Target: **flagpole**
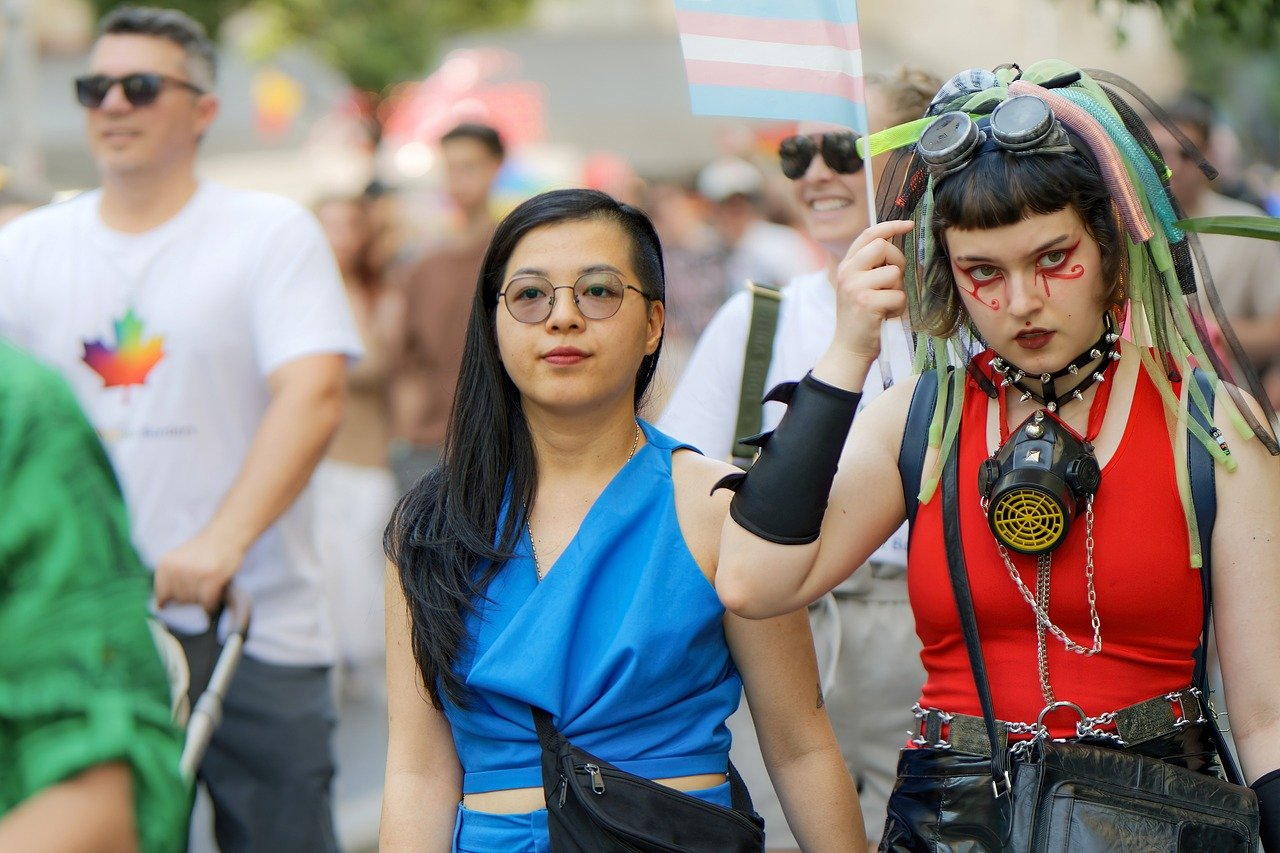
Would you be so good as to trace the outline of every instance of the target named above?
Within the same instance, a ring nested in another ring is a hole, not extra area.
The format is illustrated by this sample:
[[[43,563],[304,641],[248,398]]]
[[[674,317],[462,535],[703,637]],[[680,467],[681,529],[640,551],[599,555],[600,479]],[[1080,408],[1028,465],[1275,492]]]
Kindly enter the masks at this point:
[[[870,119],[866,107],[865,87],[860,111],[862,115],[863,168],[866,196],[865,204],[869,228],[877,223],[876,197],[870,147]],[[890,360],[887,356],[876,359],[883,389],[888,389],[894,382]],[[881,352],[886,352],[884,330],[882,326],[881,335]]]
[[[869,227],[877,224],[876,198],[870,149],[870,131],[869,118],[864,104],[862,110],[864,121],[865,134],[863,138],[863,167],[867,197],[866,203],[868,222]]]
[[[868,227],[877,224],[876,198],[870,149],[870,130],[869,117],[866,111],[864,98],[863,112],[864,126],[866,133],[863,137],[863,170],[865,178]],[[876,358],[883,389],[891,387],[894,381],[892,370],[886,349],[885,342],[884,326],[882,325],[880,336],[882,357]]]
[[[871,161],[869,157],[864,157],[864,168],[867,199],[867,205],[868,227],[873,226],[877,224],[876,196],[873,180]]]

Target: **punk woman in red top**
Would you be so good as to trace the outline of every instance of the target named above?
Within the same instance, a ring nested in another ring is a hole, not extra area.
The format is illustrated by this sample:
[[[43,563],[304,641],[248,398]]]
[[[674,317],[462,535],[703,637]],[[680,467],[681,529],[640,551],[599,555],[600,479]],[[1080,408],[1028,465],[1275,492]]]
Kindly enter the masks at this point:
[[[881,850],[1002,850],[1001,811],[992,803],[990,746],[950,577],[938,480],[954,453],[960,542],[999,734],[1015,750],[1029,739],[1088,737],[1209,774],[1218,770],[1203,715],[1213,711],[1191,681],[1202,628],[1201,564],[1211,556],[1217,646],[1244,776],[1258,793],[1266,850],[1280,852],[1280,466],[1271,413],[1253,377],[1234,372],[1207,347],[1196,287],[1215,303],[1208,271],[1192,263],[1196,248],[1180,228],[1165,165],[1119,81],[1054,62],[958,74],[938,93],[912,147],[901,150],[881,191],[882,219],[855,242],[840,269],[836,340],[807,378],[781,393],[790,410],[736,490],[723,540],[717,590],[729,610],[760,619],[814,602],[856,567],[915,509],[907,575],[927,679],[916,712],[921,724],[904,749]],[[938,379],[928,440],[905,434],[916,382],[896,385],[852,421],[884,319],[906,313],[916,331],[917,362]],[[1188,447],[1215,460],[1216,523],[1203,554],[1187,472]],[[923,454],[920,492],[904,496],[903,460]]]

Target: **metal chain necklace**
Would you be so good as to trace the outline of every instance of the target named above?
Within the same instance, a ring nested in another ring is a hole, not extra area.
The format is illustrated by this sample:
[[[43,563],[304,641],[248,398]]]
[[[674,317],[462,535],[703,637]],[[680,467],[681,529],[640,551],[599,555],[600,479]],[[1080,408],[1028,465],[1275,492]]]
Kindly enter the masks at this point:
[[[530,548],[535,567],[536,578],[539,583],[544,579],[546,573],[539,559],[535,543],[535,539],[526,511],[526,526],[529,536]],[[638,422],[636,422],[632,444],[623,465],[631,461],[637,451],[641,430]]]
[[[1087,648],[1074,641],[1050,619],[1048,612],[1052,553],[1038,555],[1037,566],[1037,592],[1033,595],[1012,563],[1007,549],[997,540],[996,545],[1005,567],[1023,597],[1035,614],[1037,623],[1037,656],[1041,691],[1047,705],[1056,701],[1049,679],[1046,632],[1060,640],[1068,651],[1086,657],[1093,656],[1101,650],[1100,619],[1097,609],[1094,579],[1093,497],[1089,496],[1086,507],[1086,563],[1085,578],[1093,635],[1092,646]]]
[[[996,392],[1000,422],[1001,446],[1009,437],[1006,409],[1006,388],[1011,385],[1022,392],[1021,402],[1033,398],[1051,413],[1072,399],[1083,400],[1082,390],[1095,383],[1101,387],[1090,406],[1084,439],[1087,448],[1101,431],[1112,383],[1102,384],[1113,373],[1121,355],[1113,319],[1109,313],[1104,316],[1104,332],[1097,342],[1059,372],[1041,375],[1044,396],[1036,394],[1021,384],[1024,372],[997,357],[992,360],[993,370],[1004,377]],[[1087,648],[1074,641],[1049,618],[1052,552],[1044,553],[1037,556],[1036,593],[1032,594],[1013,564],[1006,547],[997,539],[995,544],[1007,572],[1036,617],[1038,675],[1043,699],[1047,705],[1057,701],[1050,682],[1048,658],[1047,635],[1052,634],[1072,653],[1087,657],[1097,654],[1102,646],[1094,580],[1094,497],[1089,495],[1086,505],[1086,565],[1085,576],[1093,638],[1091,647]],[[1101,362],[1086,379],[1060,397],[1055,395],[1054,380],[1078,374],[1081,368],[1097,361]],[[987,500],[982,499],[984,515],[989,511]]]

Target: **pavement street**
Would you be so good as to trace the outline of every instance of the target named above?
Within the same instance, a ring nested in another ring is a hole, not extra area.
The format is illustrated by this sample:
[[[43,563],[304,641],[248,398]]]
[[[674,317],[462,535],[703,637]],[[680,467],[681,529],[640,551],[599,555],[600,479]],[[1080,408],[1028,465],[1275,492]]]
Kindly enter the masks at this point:
[[[346,853],[376,853],[387,739],[387,724],[385,698],[380,687],[357,690],[349,683],[339,704],[339,719],[334,742],[338,774],[335,783],[335,821],[340,847]],[[218,853],[212,830],[212,815],[208,801],[202,790],[193,813],[189,853]],[[382,681],[380,670],[374,683]]]

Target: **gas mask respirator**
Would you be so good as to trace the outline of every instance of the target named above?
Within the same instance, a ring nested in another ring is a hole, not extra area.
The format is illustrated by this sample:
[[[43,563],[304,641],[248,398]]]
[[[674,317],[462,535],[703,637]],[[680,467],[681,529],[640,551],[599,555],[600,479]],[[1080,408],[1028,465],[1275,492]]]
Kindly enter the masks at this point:
[[[1027,418],[991,458],[985,460],[979,470],[978,483],[990,527],[998,542],[1017,552],[1039,556],[1052,551],[1066,538],[1072,522],[1083,510],[1096,491],[1100,481],[1100,470],[1091,446],[1052,413],[1041,410]]]

